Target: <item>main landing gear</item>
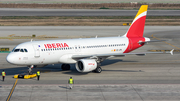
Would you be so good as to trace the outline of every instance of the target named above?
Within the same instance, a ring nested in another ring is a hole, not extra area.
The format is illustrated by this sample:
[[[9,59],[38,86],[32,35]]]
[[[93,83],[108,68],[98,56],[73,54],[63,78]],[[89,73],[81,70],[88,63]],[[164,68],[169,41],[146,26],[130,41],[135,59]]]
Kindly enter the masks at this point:
[[[101,73],[102,69],[101,67],[97,67],[94,71],[96,73]]]
[[[70,70],[70,65],[68,64],[62,64],[61,67],[62,70]]]
[[[102,68],[99,66],[101,66],[101,62],[103,62],[106,58],[105,56],[104,58],[98,57],[93,57],[95,58],[97,63],[97,67],[93,72],[97,73],[101,73],[102,72]]]

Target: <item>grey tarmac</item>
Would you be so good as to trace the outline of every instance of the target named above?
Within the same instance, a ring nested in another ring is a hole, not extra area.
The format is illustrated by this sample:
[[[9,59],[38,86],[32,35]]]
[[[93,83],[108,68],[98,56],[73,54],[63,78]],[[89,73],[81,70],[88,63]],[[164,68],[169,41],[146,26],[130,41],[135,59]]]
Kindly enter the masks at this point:
[[[125,100],[132,101],[177,101],[180,99],[180,95],[179,91],[180,89],[180,85],[149,85],[139,84],[141,85],[133,84],[126,84],[120,85],[122,84],[116,85],[76,85],[70,90],[67,85],[17,85],[12,97],[11,96],[11,101],[27,101],[25,100],[32,101],[58,101],[56,100],[65,101],[95,101],[93,100],[100,101],[127,101]],[[9,92],[7,92],[11,89],[11,85],[5,85],[0,88],[1,93],[0,98],[2,101],[7,100],[2,96],[6,96]]]
[[[132,56],[119,57],[105,60],[101,66],[103,70],[101,74],[95,73],[78,73],[72,63],[72,69],[69,71],[62,71],[60,68],[60,64],[51,65],[41,68],[34,68],[33,71],[41,70],[41,76],[38,82],[36,78],[28,79],[18,79],[17,85],[11,98],[11,101],[22,101],[26,100],[33,101],[55,101],[59,100],[66,101],[80,101],[78,100],[87,101],[113,101],[125,100],[136,101],[148,101],[152,100],[155,101],[159,100],[164,101],[175,101],[180,99],[180,67],[179,69],[180,63],[179,54],[178,52],[173,55],[167,54],[148,54],[145,56],[138,56],[130,55]],[[55,36],[64,36],[64,38],[69,38],[69,36],[79,36],[95,37],[97,34],[99,37],[110,36],[114,36],[123,35],[127,30],[129,26],[76,26],[64,26],[50,27],[46,26],[24,27],[10,26],[6,27],[1,25],[0,30],[0,36],[7,36],[12,34],[19,35],[29,35],[34,34],[38,35]],[[179,37],[180,27],[178,26],[146,26],[145,29],[144,36],[149,37],[153,40],[152,35],[162,40],[168,40],[165,42],[149,43],[133,52],[146,52],[153,49],[156,50],[164,50],[179,49],[180,45]],[[25,66],[18,66],[12,65],[6,62],[7,53],[0,53],[1,58],[0,65],[0,71],[5,70],[7,74],[5,82],[0,81],[0,99],[5,101],[16,79],[12,78],[14,74],[18,74],[26,72],[28,68]],[[18,44],[22,42],[31,41],[28,39],[11,39],[13,40],[5,39],[0,39],[0,47],[5,46],[13,48]],[[72,76],[75,81],[74,89],[69,90],[67,85],[68,79]]]

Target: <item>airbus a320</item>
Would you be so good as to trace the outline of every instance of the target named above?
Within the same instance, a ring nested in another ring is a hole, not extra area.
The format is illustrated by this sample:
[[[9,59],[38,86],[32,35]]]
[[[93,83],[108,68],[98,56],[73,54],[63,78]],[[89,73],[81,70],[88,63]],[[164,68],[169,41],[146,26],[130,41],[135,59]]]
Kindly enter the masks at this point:
[[[141,47],[148,42],[150,42],[150,38],[144,37],[143,36],[144,29],[147,12],[148,5],[142,5],[139,10],[132,23],[128,30],[123,36],[111,37],[93,38],[75,39],[53,40],[37,41],[33,41],[22,43],[18,45],[13,49],[11,53],[9,53],[6,59],[9,63],[16,65],[24,65],[29,67],[29,72],[31,72],[31,68],[35,66],[45,66],[49,64],[62,64],[61,66],[62,70],[67,70],[71,69],[69,64],[75,64],[77,71],[82,72],[89,72],[94,71],[100,74],[102,70],[100,66],[101,62],[105,60],[106,58],[119,56],[132,55],[144,55],[148,53],[149,52],[143,53],[129,53],[132,51],[140,47]],[[172,54],[173,50],[170,53]]]

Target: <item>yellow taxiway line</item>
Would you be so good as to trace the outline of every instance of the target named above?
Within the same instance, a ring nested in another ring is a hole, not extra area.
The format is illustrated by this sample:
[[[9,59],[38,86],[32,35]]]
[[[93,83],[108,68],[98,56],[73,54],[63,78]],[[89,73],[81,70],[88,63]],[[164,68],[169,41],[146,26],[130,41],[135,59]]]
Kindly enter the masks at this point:
[[[13,86],[13,87],[10,92],[9,96],[8,96],[6,101],[9,101],[15,88],[18,80],[17,78]]]
[[[163,41],[161,41],[171,46],[180,50],[180,48],[173,45],[167,42]],[[160,40],[160,39],[154,36],[154,34],[151,35],[151,36],[156,39],[159,40]]]

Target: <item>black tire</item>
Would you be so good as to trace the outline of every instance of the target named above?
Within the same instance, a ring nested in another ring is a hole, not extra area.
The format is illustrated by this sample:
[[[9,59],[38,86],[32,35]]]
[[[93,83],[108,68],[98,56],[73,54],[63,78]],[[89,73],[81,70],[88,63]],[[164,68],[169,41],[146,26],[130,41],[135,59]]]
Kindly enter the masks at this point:
[[[70,65],[68,64],[62,64],[61,69],[64,70],[70,70]]]
[[[70,65],[69,64],[65,64],[65,68],[66,70],[70,70]]]
[[[96,73],[101,73],[102,70],[101,67],[97,67],[95,70]]]
[[[61,67],[62,70],[65,70],[65,64],[62,64]]]

